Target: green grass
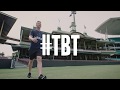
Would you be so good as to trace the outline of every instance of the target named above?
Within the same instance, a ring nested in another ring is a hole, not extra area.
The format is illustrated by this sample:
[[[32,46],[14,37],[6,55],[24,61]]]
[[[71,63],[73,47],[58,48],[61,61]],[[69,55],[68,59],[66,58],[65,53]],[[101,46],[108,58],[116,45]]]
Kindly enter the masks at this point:
[[[44,67],[43,70],[43,74],[47,76],[49,80],[50,79],[120,79],[120,65],[91,65],[89,66],[74,66],[58,67]],[[17,68],[13,69],[0,69],[0,79],[29,79],[26,77],[28,72],[28,68]],[[38,75],[37,70],[37,68],[33,68],[32,71],[32,78],[30,79],[37,79],[38,76],[36,75]]]

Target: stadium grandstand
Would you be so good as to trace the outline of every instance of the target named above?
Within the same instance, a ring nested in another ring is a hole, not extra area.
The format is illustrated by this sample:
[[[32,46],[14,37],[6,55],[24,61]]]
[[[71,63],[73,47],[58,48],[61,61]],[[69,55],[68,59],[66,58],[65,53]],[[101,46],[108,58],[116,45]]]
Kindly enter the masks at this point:
[[[105,35],[107,41],[110,42],[114,42],[112,43],[107,45],[106,47],[110,50],[115,50],[115,53],[110,55],[110,59],[109,57],[105,59],[112,60],[119,60],[120,62],[120,37],[109,37],[108,39],[108,35],[115,35],[113,36],[118,35],[120,35],[120,17],[114,17],[116,18],[111,18],[102,23],[96,30],[97,32]]]
[[[58,26],[57,30],[53,30],[52,33],[45,32],[41,31],[45,34],[56,35],[80,35],[81,38],[80,39],[77,44],[78,46],[78,54],[77,56],[73,56],[73,43],[71,43],[71,53],[70,55],[66,57],[67,56],[61,56],[61,43],[60,39],[58,42],[59,50],[58,56],[54,56],[54,45],[53,48],[51,50],[51,55],[49,56],[43,56],[43,66],[47,66],[62,65],[80,65],[84,63],[85,64],[93,64],[98,63],[96,64],[103,62],[101,63],[111,62],[108,60],[106,60],[106,58],[110,58],[112,53],[113,55],[115,52],[115,50],[110,49],[106,46],[110,45],[114,45],[114,42],[112,41],[100,40],[96,38],[88,36],[87,34],[83,34],[79,32],[76,32],[76,27],[75,22],[74,20],[71,24],[71,30],[70,32],[66,31],[64,31],[59,27]],[[28,51],[30,43],[29,39],[28,38],[29,34],[32,29],[25,27],[22,26],[21,28],[20,39],[20,44],[18,45],[12,45],[13,52],[14,51],[18,50],[19,55],[19,61],[20,61],[26,64],[28,63],[29,56],[28,55]],[[52,38],[50,41],[53,42]],[[47,63],[48,61],[48,65]]]
[[[14,45],[16,44],[12,43],[5,42],[8,40],[20,41],[20,40],[13,38],[7,36],[10,30],[13,26],[17,19],[17,18],[14,17],[9,15],[2,12],[0,12],[0,44]],[[3,53],[1,53],[0,58],[0,68],[10,68],[12,59],[7,59],[9,58],[5,57]]]

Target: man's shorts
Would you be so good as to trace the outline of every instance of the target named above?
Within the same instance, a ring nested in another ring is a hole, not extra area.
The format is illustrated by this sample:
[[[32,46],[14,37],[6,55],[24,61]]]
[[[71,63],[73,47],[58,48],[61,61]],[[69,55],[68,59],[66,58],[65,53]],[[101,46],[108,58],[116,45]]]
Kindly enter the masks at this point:
[[[42,56],[42,50],[38,50],[33,53],[28,56],[30,56],[30,60],[36,59],[38,55],[39,56]]]

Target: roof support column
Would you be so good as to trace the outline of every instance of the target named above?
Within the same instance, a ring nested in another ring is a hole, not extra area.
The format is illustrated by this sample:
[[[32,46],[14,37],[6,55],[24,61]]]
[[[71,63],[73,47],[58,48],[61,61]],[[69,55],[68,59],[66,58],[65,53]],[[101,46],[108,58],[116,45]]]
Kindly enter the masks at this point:
[[[85,54],[85,59],[87,62],[87,56]]]
[[[97,41],[96,44],[96,50],[98,50],[97,45]]]
[[[4,21],[5,22],[3,19],[2,25],[0,29],[0,36],[1,36],[4,25]]]
[[[116,50],[115,45],[116,44],[113,44],[114,50]]]
[[[71,59],[72,61],[72,57],[73,57],[71,53]]]
[[[105,48],[107,52],[107,50],[106,43],[105,44]]]
[[[84,48],[86,51],[86,44],[84,39]]]
[[[21,30],[20,38],[20,42],[21,44],[23,34],[23,30]]]
[[[53,55],[53,61],[54,59],[54,53]]]
[[[108,34],[107,29],[107,25],[106,28],[105,39],[106,40],[108,39],[108,35],[107,32]]]
[[[99,62],[99,56],[97,54],[97,58]]]

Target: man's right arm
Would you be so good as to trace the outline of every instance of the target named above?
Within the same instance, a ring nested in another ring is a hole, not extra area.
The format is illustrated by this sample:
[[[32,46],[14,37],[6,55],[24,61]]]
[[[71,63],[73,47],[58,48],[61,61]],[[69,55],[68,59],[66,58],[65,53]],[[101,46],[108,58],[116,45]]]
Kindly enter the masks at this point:
[[[38,41],[36,37],[33,38],[30,34],[29,36],[29,40],[35,43],[39,42]]]
[[[29,40],[32,41],[33,41],[33,39],[31,35],[29,35]]]
[[[35,43],[37,43],[37,41],[38,41],[36,37],[33,38],[34,34],[33,35],[33,31],[31,31],[29,36],[29,40]]]

